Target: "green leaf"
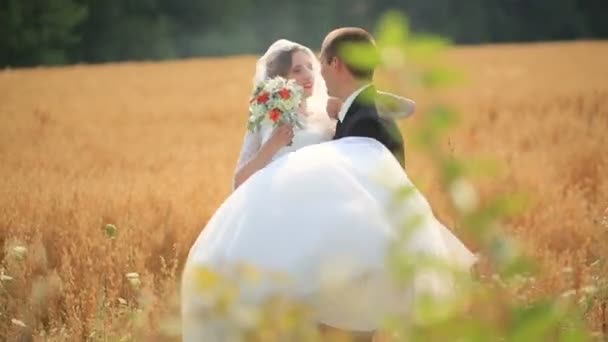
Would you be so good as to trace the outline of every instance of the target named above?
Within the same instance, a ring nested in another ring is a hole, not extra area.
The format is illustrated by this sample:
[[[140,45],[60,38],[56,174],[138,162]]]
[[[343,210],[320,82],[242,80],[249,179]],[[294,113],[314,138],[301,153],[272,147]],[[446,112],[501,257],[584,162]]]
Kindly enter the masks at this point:
[[[420,147],[431,147],[436,145],[441,135],[444,134],[447,129],[455,125],[458,121],[458,116],[457,112],[445,106],[436,106],[425,115],[425,120],[422,127],[414,133],[413,142]]]
[[[428,115],[428,123],[433,129],[440,130],[444,130],[453,126],[458,122],[458,116],[457,112],[445,106],[437,106],[432,109]]]
[[[403,186],[398,189],[398,190],[395,195],[396,202],[397,201],[403,201],[408,199],[415,195],[417,191],[416,187],[412,186]]]
[[[522,212],[526,207],[528,203],[528,198],[525,194],[521,193],[513,193],[509,194],[505,194],[497,197],[493,204],[496,215],[509,216],[514,216],[514,215]]]
[[[466,172],[473,177],[480,176],[498,176],[503,168],[501,162],[487,158],[471,158],[462,162],[465,164]]]
[[[510,341],[516,342],[527,341],[545,341],[550,340],[559,324],[563,314],[561,309],[554,303],[550,301],[544,300],[525,307],[515,307],[512,313],[514,320],[511,328]]]
[[[382,18],[378,26],[376,35],[378,46],[384,47],[391,46],[400,46],[405,45],[409,37],[409,26],[408,19],[400,11],[389,11]]]
[[[342,45],[337,54],[348,64],[357,69],[373,69],[380,64],[380,55],[377,48],[368,44],[356,43],[351,43]]]
[[[527,204],[527,197],[522,194],[514,193],[510,194],[504,194],[498,195],[494,198],[486,201],[486,204],[476,212],[466,218],[465,218],[467,225],[477,227],[481,225],[482,226],[494,223],[500,218],[504,218],[523,211]]]
[[[115,225],[111,224],[107,224],[104,226],[104,230],[107,237],[111,239],[115,239],[117,235],[117,228]]]
[[[483,342],[497,340],[497,333],[491,325],[487,324],[481,319],[476,319],[472,317],[468,319],[463,317],[459,320],[453,320],[450,325],[447,326],[444,334],[447,335],[444,341],[456,341],[479,342]]]
[[[422,85],[428,88],[434,88],[447,87],[455,85],[461,82],[463,78],[462,75],[451,69],[445,68],[436,67],[422,73],[421,80]]]
[[[538,271],[537,265],[531,260],[518,254],[505,261],[500,270],[500,274],[504,279],[508,280],[518,276],[534,274]]]
[[[447,184],[449,184],[459,178],[465,175],[466,168],[464,163],[455,159],[447,159],[441,162],[441,168],[443,181]]]
[[[562,334],[560,334],[559,342],[582,342],[589,341],[590,339],[589,335],[586,330],[584,322],[580,318],[568,317],[568,321],[569,323]]]

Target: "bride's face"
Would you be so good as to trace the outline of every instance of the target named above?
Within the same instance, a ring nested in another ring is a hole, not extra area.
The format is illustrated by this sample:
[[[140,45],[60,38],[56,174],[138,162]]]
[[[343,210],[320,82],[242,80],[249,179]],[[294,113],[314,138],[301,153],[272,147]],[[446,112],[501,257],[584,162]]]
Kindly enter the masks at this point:
[[[311,96],[313,92],[314,88],[314,79],[313,62],[311,56],[307,53],[303,51],[296,51],[292,56],[292,64],[291,68],[289,72],[288,78],[295,80],[297,84],[298,84],[304,88],[304,92],[307,97]]]

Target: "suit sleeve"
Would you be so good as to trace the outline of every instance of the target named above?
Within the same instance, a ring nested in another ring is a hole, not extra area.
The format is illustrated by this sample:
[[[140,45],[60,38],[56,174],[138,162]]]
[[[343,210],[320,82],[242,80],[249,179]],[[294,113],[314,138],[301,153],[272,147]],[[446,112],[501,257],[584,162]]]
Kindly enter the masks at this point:
[[[352,136],[367,137],[375,139],[388,148],[402,166],[403,168],[405,164],[403,142],[401,134],[397,125],[393,124],[388,124],[385,126],[380,120],[370,117],[360,118],[357,122],[356,121],[353,125],[349,135]]]
[[[352,136],[367,137],[376,139],[383,143],[382,138],[382,130],[381,123],[373,118],[364,117],[360,119],[355,122],[350,130],[349,135]]]

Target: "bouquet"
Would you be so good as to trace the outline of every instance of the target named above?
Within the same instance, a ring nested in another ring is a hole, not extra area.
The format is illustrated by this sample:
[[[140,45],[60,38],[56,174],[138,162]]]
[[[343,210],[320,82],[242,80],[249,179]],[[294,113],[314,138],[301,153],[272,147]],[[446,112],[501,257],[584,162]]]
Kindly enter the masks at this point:
[[[248,124],[248,129],[253,132],[258,131],[264,122],[271,122],[275,127],[285,124],[290,124],[300,128],[302,127],[301,123],[298,118],[297,109],[304,99],[303,88],[294,81],[285,79],[281,77],[277,77],[257,84],[252,96],[249,109],[250,113]]]

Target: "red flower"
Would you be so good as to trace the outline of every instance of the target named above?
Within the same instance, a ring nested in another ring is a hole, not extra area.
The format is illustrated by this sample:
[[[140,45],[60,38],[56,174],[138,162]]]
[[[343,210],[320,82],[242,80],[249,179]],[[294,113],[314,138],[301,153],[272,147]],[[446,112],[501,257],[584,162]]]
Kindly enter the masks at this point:
[[[257,103],[260,104],[265,104],[269,101],[270,97],[270,94],[267,92],[265,92],[263,93],[257,97]]]
[[[278,122],[282,114],[282,112],[280,109],[276,108],[273,108],[268,114],[270,119],[274,122]]]
[[[279,91],[279,93],[280,97],[285,100],[289,99],[291,95],[290,89],[284,88]]]

